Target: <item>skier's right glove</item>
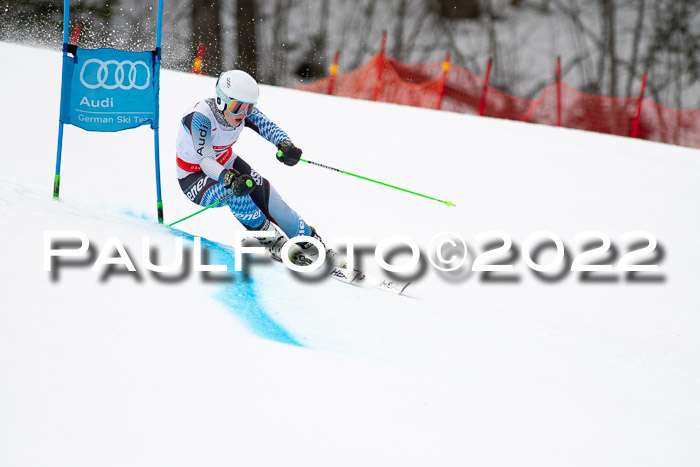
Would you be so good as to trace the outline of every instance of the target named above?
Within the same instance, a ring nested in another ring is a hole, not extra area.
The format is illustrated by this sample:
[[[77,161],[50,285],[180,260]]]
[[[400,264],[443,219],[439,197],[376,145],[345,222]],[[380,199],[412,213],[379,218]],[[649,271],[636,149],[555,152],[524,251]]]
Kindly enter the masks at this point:
[[[224,186],[233,190],[233,195],[239,197],[249,195],[255,187],[255,183],[251,176],[247,174],[242,174],[234,169],[224,170],[221,177],[220,176],[221,181]]]

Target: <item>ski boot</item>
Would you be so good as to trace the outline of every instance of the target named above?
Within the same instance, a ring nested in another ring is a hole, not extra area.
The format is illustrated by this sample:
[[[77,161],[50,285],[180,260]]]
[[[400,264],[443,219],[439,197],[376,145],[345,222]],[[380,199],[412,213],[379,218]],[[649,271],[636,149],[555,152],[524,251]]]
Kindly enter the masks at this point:
[[[293,255],[290,248],[291,261],[298,265],[310,265],[318,259],[319,255],[319,250],[312,242],[303,242],[297,244],[298,248]],[[312,232],[309,236],[317,240],[322,244],[325,250],[325,245],[323,241],[316,231],[314,227],[310,227]]]
[[[274,232],[275,235],[271,237],[255,236],[254,234],[253,238],[257,239],[260,244],[267,249],[273,259],[278,261],[282,261],[281,256],[281,249],[288,239],[284,233],[272,222],[268,219],[266,217],[262,225],[256,229],[250,229],[262,232]]]
[[[258,237],[253,234],[253,238],[257,239],[260,244],[266,248],[272,258],[277,261],[282,261],[282,248],[289,239],[275,223],[266,218],[262,225],[255,230],[262,232],[273,232],[276,234],[272,237]],[[304,266],[311,263],[307,262],[304,256],[301,252],[299,245],[292,245],[289,249],[289,260],[293,263],[299,266]]]
[[[318,248],[311,242],[298,243],[299,251],[292,260],[295,264],[304,265],[308,265],[313,263],[318,260],[320,254]],[[311,226],[311,232],[310,236],[317,240],[322,244],[326,254],[325,259],[325,263],[330,265],[333,267],[345,267],[347,263],[347,260],[345,256],[332,249],[326,247],[326,246],[322,239],[313,226]]]

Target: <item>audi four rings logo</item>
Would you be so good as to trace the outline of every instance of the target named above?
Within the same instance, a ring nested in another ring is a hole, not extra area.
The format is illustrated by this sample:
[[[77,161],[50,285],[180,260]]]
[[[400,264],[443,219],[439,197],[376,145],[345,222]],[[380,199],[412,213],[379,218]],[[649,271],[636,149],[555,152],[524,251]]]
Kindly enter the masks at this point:
[[[96,89],[101,87],[109,90],[118,88],[124,90],[128,90],[132,89],[142,90],[148,87],[150,83],[150,69],[146,62],[125,60],[120,62],[113,60],[102,61],[94,58],[86,60],[80,73],[80,82],[87,88],[92,89]],[[84,78],[85,70],[92,64],[97,67],[97,71],[94,75],[96,79],[95,83],[87,83]],[[139,73],[142,67],[145,72],[145,78],[143,73]]]

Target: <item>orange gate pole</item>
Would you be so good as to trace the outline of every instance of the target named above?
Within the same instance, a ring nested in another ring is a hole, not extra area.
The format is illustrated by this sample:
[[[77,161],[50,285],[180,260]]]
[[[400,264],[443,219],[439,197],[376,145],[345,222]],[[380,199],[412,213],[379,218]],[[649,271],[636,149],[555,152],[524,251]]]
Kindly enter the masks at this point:
[[[77,23],[73,31],[72,38],[71,36],[70,44],[75,45],[77,45],[78,39],[81,32],[82,27],[82,23]]]
[[[334,83],[336,75],[338,71],[339,52],[336,50],[334,57],[333,63],[330,68],[330,74],[328,87],[327,94],[332,96],[333,91]]]
[[[441,110],[445,92],[447,76],[450,69],[451,54],[448,52],[446,55],[442,65],[441,87],[440,90],[439,99],[437,107],[438,110]]]
[[[196,56],[193,62],[191,73],[197,74],[201,74],[201,70],[203,63],[203,56],[205,47],[205,43],[200,43],[197,50]]]

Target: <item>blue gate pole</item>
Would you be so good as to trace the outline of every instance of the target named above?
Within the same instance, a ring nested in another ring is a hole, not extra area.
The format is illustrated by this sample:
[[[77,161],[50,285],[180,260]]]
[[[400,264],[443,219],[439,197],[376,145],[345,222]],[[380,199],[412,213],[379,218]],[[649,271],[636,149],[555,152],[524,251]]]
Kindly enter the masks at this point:
[[[157,208],[158,222],[162,224],[164,219],[162,197],[161,191],[160,176],[159,149],[159,131],[157,127],[154,131],[155,151],[156,178],[157,192]]]
[[[60,182],[60,176],[61,156],[62,152],[63,130],[63,122],[59,121],[58,142],[57,151],[57,155],[55,173],[54,181],[53,196],[54,200],[59,198]]]
[[[62,72],[61,94],[61,98],[59,114],[59,125],[57,149],[57,156],[54,183],[53,196],[54,200],[59,198],[60,182],[60,172],[62,151],[63,133],[63,123],[61,120],[60,113],[64,105],[64,98],[65,96],[63,90],[65,86],[71,84],[65,82],[65,73]],[[64,63],[68,53],[67,48],[69,33],[69,0],[64,0],[63,37],[63,56],[62,67],[66,65]]]
[[[157,195],[157,208],[158,222],[162,224],[164,216],[161,190],[159,146],[159,89],[157,95],[154,135],[155,161],[155,168]],[[158,86],[160,86],[160,77],[161,47],[162,14],[163,6],[163,0],[159,0],[158,7],[157,30],[155,64],[155,72],[158,77]]]

